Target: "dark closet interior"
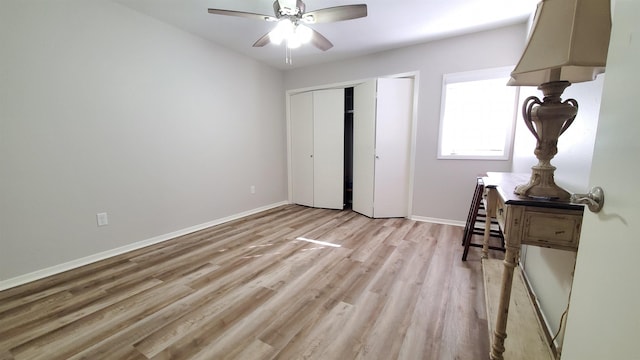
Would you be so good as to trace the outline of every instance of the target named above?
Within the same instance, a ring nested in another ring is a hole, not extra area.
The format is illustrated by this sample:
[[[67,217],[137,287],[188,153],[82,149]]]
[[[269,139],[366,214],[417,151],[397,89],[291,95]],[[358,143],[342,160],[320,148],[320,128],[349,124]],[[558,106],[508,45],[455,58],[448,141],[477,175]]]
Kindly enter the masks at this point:
[[[344,209],[352,209],[352,196],[353,174],[353,94],[354,88],[350,87],[345,89],[345,99],[344,103],[345,107],[344,116],[344,175]]]

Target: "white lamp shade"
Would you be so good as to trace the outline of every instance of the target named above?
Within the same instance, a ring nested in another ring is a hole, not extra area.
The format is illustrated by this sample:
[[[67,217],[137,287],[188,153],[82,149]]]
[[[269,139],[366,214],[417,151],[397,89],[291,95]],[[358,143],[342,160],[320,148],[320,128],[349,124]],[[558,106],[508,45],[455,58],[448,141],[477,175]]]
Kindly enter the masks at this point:
[[[573,83],[594,80],[598,74],[604,72],[608,49],[611,25],[610,0],[543,0],[538,5],[529,39],[523,54],[520,60],[511,74],[511,79],[507,85],[516,85],[535,86],[552,81],[564,80]]]

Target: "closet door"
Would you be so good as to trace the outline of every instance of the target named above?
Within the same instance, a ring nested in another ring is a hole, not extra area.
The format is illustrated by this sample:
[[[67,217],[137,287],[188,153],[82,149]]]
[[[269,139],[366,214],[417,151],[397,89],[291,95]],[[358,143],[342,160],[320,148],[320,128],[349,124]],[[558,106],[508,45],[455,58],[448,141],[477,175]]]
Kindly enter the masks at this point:
[[[314,150],[313,131],[313,97],[311,92],[292,95],[290,99],[291,162],[292,192],[292,202],[303,205],[309,206],[313,206],[314,200],[314,167],[313,154]]]
[[[313,158],[314,162],[313,195],[313,206],[322,208],[343,209],[344,203],[344,88],[313,91]]]
[[[406,217],[408,213],[410,143],[413,102],[413,79],[392,78],[386,79],[382,78],[354,86],[354,148],[353,171],[353,210],[367,216],[376,218],[393,217]]]
[[[374,194],[374,173],[375,167],[374,163],[375,149],[376,119],[376,80],[371,80],[354,87],[353,97],[354,101],[353,126],[353,190],[352,209],[357,212],[369,217],[373,217],[374,203],[373,192]]]
[[[331,89],[303,93],[292,95],[290,99],[291,160],[292,192],[292,202],[307,206],[337,209],[343,209],[344,205],[344,89]]]
[[[411,126],[413,109],[413,80],[402,78],[379,78],[377,89],[375,159],[374,217],[378,218],[393,217],[406,217],[408,213]]]

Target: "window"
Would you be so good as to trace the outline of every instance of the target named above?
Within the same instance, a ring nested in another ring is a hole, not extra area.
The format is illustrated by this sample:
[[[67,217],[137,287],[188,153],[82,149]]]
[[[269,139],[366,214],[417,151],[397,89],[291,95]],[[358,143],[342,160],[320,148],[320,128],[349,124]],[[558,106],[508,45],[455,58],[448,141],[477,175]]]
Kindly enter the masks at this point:
[[[509,160],[511,153],[514,123],[516,115],[518,88],[506,85],[509,79],[509,74],[513,67],[504,67],[463,73],[444,74],[443,80],[438,159],[470,159]]]

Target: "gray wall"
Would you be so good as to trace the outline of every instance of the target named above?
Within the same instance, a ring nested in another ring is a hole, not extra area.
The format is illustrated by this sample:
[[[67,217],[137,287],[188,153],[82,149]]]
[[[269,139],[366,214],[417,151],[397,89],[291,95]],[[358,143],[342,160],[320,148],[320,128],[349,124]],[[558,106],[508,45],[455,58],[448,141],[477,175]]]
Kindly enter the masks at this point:
[[[285,75],[285,89],[291,90],[415,71],[419,72],[419,89],[413,207],[412,216],[435,220],[462,221],[466,218],[477,175],[489,171],[511,171],[511,161],[441,160],[436,159],[440,113],[442,78],[443,74],[512,65],[516,63],[522,52],[527,25],[521,24],[390,51],[334,63],[287,71]],[[488,93],[487,101],[491,100]]]
[[[0,236],[0,281],[244,212],[285,201],[287,196],[285,120],[283,72],[229,51],[117,4],[105,0],[15,1],[0,4]],[[97,228],[95,215],[100,212],[108,212],[110,225]],[[256,185],[256,194],[250,194],[250,185]]]

